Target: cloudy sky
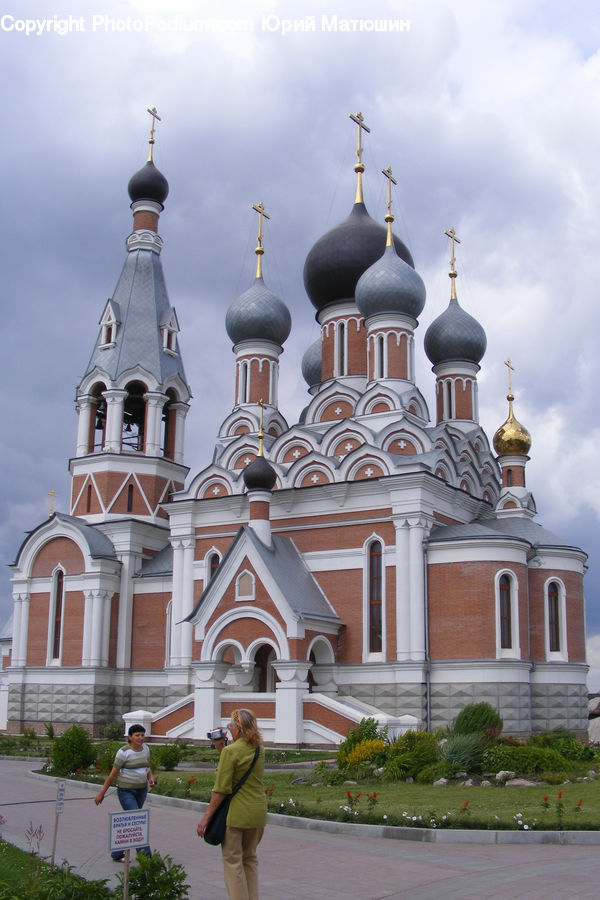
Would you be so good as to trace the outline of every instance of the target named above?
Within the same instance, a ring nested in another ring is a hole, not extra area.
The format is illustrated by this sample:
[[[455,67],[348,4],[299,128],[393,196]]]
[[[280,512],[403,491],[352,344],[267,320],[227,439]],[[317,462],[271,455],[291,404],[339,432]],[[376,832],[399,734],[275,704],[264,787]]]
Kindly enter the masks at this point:
[[[484,325],[489,342],[480,377],[481,420],[490,437],[506,415],[506,356],[514,362],[515,413],[534,437],[527,477],[543,524],[591,554],[586,589],[591,687],[600,689],[600,496],[598,386],[600,382],[597,221],[600,204],[600,12],[596,0],[583,0],[569,7],[559,0],[387,0],[330,2],[172,2],[21,2],[16,13],[0,13],[3,175],[2,310],[6,317],[1,361],[2,443],[0,541],[4,561],[11,563],[25,533],[48,515],[49,489],[58,491],[57,509],[69,511],[68,460],[75,448],[74,390],[91,354],[101,312],[118,279],[131,222],[126,182],[146,159],[150,105],[161,113],[154,160],[170,182],[170,193],[160,224],[166,280],[182,329],[180,341],[195,401],[187,421],[186,460],[194,472],[208,463],[218,425],[233,405],[233,354],[223,325],[226,307],[253,279],[256,220],[250,205],[262,200],[272,217],[265,227],[265,280],[292,310],[293,328],[281,362],[280,405],[289,422],[295,421],[307,397],[300,371],[302,353],[319,334],[302,282],[303,259],[318,236],[347,216],[353,202],[355,130],[347,114],[361,110],[372,133],[365,138],[365,199],[371,215],[382,220],[386,209],[382,168],[390,164],[399,183],[395,191],[396,231],[410,247],[429,294],[418,332],[418,383],[433,410],[433,378],[421,344],[427,325],[447,306],[449,246],[443,230],[453,224],[462,242],[457,250],[459,300]],[[0,623],[11,612],[9,571],[0,581]],[[403,31],[374,31],[377,24],[403,22]],[[288,30],[288,23],[311,23],[315,30]],[[193,30],[192,18],[205,20],[205,30]]]

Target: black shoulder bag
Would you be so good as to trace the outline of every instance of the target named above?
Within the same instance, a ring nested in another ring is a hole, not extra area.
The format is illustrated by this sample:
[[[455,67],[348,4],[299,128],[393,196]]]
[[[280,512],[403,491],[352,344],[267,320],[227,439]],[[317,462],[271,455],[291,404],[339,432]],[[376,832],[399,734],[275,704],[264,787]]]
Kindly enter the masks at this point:
[[[231,793],[224,797],[211,818],[204,834],[204,841],[211,845],[221,845],[224,839],[226,830],[226,824],[229,807],[232,799],[247,779],[258,757],[260,748],[256,747],[253,759],[246,773],[242,776],[234,787]]]

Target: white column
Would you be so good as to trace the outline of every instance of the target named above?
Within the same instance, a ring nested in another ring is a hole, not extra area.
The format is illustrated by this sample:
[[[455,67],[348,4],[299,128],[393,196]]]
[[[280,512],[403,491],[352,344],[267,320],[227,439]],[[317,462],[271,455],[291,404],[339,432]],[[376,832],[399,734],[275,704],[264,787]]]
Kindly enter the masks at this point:
[[[223,681],[229,669],[229,664],[221,662],[199,662],[194,664],[196,679],[194,695],[194,728],[193,735],[194,739],[206,738],[206,733],[213,728],[221,726],[221,700],[224,690]]]
[[[275,742],[280,743],[299,744],[304,742],[304,726],[303,703],[309,687],[307,679],[308,672],[312,665],[309,661],[300,660],[274,661],[273,665],[280,680],[276,686],[276,707]]]
[[[124,401],[127,396],[127,392],[122,390],[113,389],[103,392],[103,396],[106,400],[107,407],[106,412],[106,422],[104,450],[114,452],[120,452],[122,445],[122,435],[123,421]]]
[[[195,536],[183,539],[183,566],[181,619],[185,618],[192,612],[194,603],[194,591],[193,568],[195,545]],[[181,631],[181,652],[180,665],[189,665],[192,660],[192,650],[193,626],[188,621],[177,626]]]
[[[25,659],[23,653],[23,642],[22,638],[24,626],[23,621],[25,602],[26,595],[21,593],[13,593],[13,628],[12,643],[11,666],[16,667],[21,666],[25,664]],[[27,626],[25,626],[25,631],[27,630]]]
[[[83,633],[82,646],[82,666],[91,666],[91,638],[93,625],[92,621],[93,611],[93,593],[90,589],[85,591],[84,612]]]
[[[409,574],[410,596],[410,655],[412,659],[421,660],[425,659],[425,624],[424,620],[425,602],[424,592],[425,588],[424,573],[423,541],[424,535],[424,522],[419,519],[410,521],[409,540]]]
[[[118,554],[121,565],[118,612],[116,663],[117,668],[129,668],[131,664],[133,594],[133,582],[132,577],[140,561],[140,555],[126,552]]]
[[[100,663],[103,667],[108,665],[109,649],[110,625],[112,602],[111,604],[112,592],[105,593],[103,615]]]
[[[396,655],[398,660],[405,660],[410,658],[410,640],[411,616],[409,574],[409,528],[405,519],[394,519],[396,543],[395,563],[396,567]]]
[[[180,665],[181,653],[181,627],[177,623],[181,621],[183,578],[183,541],[176,539],[171,541],[173,549],[172,605],[171,608],[171,634],[170,657],[170,666],[175,666]]]
[[[176,419],[175,424],[174,455],[174,460],[176,463],[183,464],[184,458],[184,443],[185,421],[189,408],[189,404],[182,402],[172,403],[170,409],[171,413],[175,415]]]
[[[96,401],[89,395],[84,395],[77,398],[78,426],[76,452],[76,456],[79,457],[87,455],[89,451],[89,438],[91,419],[96,410]]]
[[[21,598],[20,636],[19,634],[19,665],[25,666],[27,662],[28,630],[29,615],[30,609],[30,593],[20,594]]]
[[[90,665],[95,666],[101,666],[102,641],[104,614],[104,591],[94,590],[92,600],[92,629],[91,642]]]
[[[162,410],[164,405],[168,398],[165,394],[158,392],[148,392],[143,395],[146,402],[146,421],[145,454],[154,457],[161,455],[161,438]]]

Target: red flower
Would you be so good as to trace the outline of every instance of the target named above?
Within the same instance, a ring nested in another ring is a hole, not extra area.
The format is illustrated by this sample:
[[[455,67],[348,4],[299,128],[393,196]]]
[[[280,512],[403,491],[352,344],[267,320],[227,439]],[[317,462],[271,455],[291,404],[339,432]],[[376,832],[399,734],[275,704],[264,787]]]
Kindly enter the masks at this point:
[[[463,805],[462,808],[464,810],[467,808],[470,802],[469,800],[466,800]]]
[[[559,791],[558,794],[558,799],[560,800],[562,797],[562,791]]]
[[[352,795],[350,791],[348,789],[346,792],[347,797],[351,799],[352,799]]]
[[[373,792],[372,797],[375,798],[378,796],[376,792]]]
[[[355,799],[357,799],[361,796],[362,792],[358,792],[356,795]]]
[[[544,797],[544,803],[547,803],[548,801],[548,797],[546,794]]]
[[[578,809],[580,807],[581,807],[583,800],[583,798],[580,798],[577,804]]]

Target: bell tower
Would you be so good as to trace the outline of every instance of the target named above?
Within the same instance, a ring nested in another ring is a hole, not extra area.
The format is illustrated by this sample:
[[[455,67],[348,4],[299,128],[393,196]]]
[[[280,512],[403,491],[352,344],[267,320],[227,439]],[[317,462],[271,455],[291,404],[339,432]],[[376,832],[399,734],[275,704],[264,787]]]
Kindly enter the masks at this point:
[[[162,240],[158,233],[158,222],[170,187],[153,160],[156,122],[161,119],[152,107],[148,160],[129,180],[128,190],[133,214],[133,230],[126,242],[127,254],[118,283],[101,314],[99,333],[84,375],[76,390],[78,425],[76,456],[69,461],[72,478],[71,513],[93,524],[131,518],[151,524],[166,524],[166,514],[160,506],[182,487],[188,470],[183,463],[184,425],[191,395],[186,379],[177,336],[180,329],[175,309],[170,305],[161,262]]]

